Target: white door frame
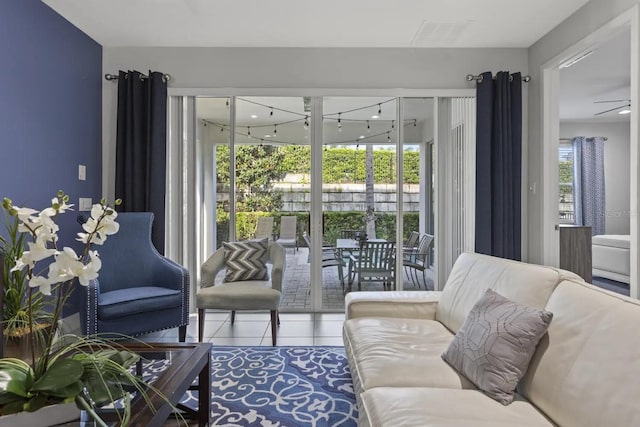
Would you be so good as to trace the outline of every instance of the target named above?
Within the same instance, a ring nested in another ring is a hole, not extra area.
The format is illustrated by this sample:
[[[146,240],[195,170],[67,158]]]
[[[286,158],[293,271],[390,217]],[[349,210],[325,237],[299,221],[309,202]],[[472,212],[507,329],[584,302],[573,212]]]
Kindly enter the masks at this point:
[[[631,89],[630,94],[632,111],[630,128],[630,294],[632,298],[640,299],[640,290],[638,284],[638,267],[640,260],[638,241],[640,226],[640,218],[638,214],[638,203],[640,199],[640,191],[638,167],[640,163],[640,154],[638,143],[640,137],[639,128],[638,101],[640,97],[639,75],[640,69],[639,57],[640,41],[639,23],[640,6],[636,5],[629,10],[608,22],[597,30],[542,65],[541,69],[542,87],[542,98],[541,109],[543,146],[542,179],[542,250],[542,262],[547,265],[559,266],[559,232],[555,229],[558,222],[558,202],[559,193],[558,182],[559,108],[559,69],[560,65],[585,53],[623,30],[630,29],[631,45],[630,49],[631,67]]]

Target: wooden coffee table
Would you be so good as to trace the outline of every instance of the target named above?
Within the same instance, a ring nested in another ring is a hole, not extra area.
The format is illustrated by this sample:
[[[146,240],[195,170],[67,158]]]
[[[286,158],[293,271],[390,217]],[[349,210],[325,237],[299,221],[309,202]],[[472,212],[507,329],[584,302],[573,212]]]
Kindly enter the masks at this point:
[[[121,345],[127,350],[135,352],[145,359],[150,360],[170,360],[169,365],[152,384],[162,395],[150,391],[147,393],[155,409],[155,413],[141,396],[137,396],[132,400],[130,425],[143,427],[152,426],[162,426],[176,407],[183,411],[185,418],[195,418],[200,426],[209,426],[211,391],[210,364],[210,343],[132,343]],[[194,389],[198,391],[198,410],[194,411],[178,403],[189,389]],[[99,411],[100,416],[108,423],[119,421],[117,415],[112,411]],[[198,381],[197,386],[191,386],[197,377]]]

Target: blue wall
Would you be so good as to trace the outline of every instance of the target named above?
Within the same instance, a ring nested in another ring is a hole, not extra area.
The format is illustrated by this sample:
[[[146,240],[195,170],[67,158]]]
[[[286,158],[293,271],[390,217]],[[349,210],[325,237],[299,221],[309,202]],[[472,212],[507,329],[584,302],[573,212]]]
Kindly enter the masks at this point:
[[[49,206],[51,199],[60,188],[70,195],[72,203],[77,205],[79,197],[91,197],[95,202],[101,198],[101,159],[102,47],[39,0],[0,0],[0,198],[9,197],[17,204],[39,209]],[[61,227],[60,237],[62,245],[78,246],[74,239],[80,227],[76,220],[77,211],[61,216],[58,222]],[[81,293],[75,291],[71,299],[67,314],[77,311]],[[87,168],[86,181],[78,181],[78,164],[84,164]]]
[[[102,47],[39,0],[0,0],[0,197],[10,197],[15,203],[39,209],[46,207],[59,188],[71,196],[72,203],[77,204],[78,197],[92,197],[96,202],[101,196],[101,129]],[[78,231],[75,221],[76,212],[62,217],[59,222],[63,231],[71,227]],[[78,164],[87,165],[87,181],[78,181]],[[66,242],[71,237],[60,235]]]

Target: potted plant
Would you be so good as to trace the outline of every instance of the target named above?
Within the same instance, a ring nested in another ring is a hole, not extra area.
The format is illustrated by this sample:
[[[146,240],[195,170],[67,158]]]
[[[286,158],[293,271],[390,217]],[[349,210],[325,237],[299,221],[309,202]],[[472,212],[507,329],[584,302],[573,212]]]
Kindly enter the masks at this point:
[[[63,306],[78,283],[84,286],[97,277],[101,264],[97,251],[91,249],[93,244],[100,246],[108,236],[118,231],[117,212],[103,201],[93,206],[91,216],[83,226],[84,232],[78,234],[78,240],[85,245],[79,255],[70,247],[58,248],[58,226],[55,221],[58,216],[71,209],[68,196],[60,191],[49,206],[41,211],[16,206],[8,199],[3,199],[3,207],[17,223],[9,227],[15,234],[9,233],[8,246],[15,252],[8,252],[14,266],[9,270],[8,283],[26,294],[26,307],[16,304],[27,313],[14,315],[17,327],[29,329],[28,349],[30,354],[29,361],[5,357],[0,360],[0,415],[34,412],[52,405],[75,403],[79,408],[87,411],[98,425],[106,425],[94,410],[107,402],[122,400],[125,410],[120,416],[120,425],[127,425],[128,411],[132,391],[138,392],[149,402],[146,392],[149,387],[131,373],[131,366],[140,359],[136,354],[120,350],[115,343],[95,337],[57,337],[56,333]],[[52,301],[50,321],[40,337],[33,333],[40,323],[39,310],[46,301]],[[1,420],[1,425],[11,424],[11,420]],[[41,349],[36,345],[41,340]]]
[[[11,216],[7,210],[3,209],[5,213],[6,223],[6,237],[0,234],[0,253],[3,265],[2,275],[3,291],[2,323],[4,342],[2,356],[19,358],[28,361],[27,345],[29,341],[29,305],[28,301],[29,289],[27,281],[27,272],[23,270],[14,271],[16,260],[22,257],[28,235],[23,232],[18,231],[19,221],[17,217]],[[31,305],[31,313],[34,323],[33,331],[36,336],[35,343],[41,343],[44,339],[44,333],[51,320],[50,312],[45,309],[45,301],[41,293],[32,294]]]

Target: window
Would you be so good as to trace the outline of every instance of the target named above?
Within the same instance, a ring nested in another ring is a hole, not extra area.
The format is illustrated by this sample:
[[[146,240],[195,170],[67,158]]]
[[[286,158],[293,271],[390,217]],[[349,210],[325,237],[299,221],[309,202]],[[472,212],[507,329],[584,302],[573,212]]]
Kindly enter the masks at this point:
[[[570,224],[574,224],[574,205],[573,182],[573,148],[570,142],[561,142],[559,148],[559,219],[560,223]]]

